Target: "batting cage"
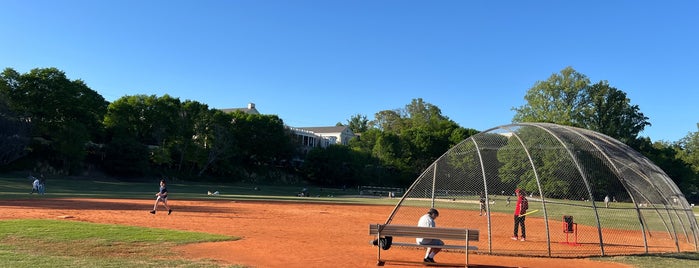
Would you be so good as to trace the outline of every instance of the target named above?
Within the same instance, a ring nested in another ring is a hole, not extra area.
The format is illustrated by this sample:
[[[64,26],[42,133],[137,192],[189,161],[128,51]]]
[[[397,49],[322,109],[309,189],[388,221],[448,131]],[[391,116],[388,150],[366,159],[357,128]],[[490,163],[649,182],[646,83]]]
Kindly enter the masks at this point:
[[[685,197],[669,177],[648,159],[624,144],[606,135],[584,129],[545,123],[519,123],[493,128],[468,138],[452,148],[430,165],[406,191],[387,219],[385,224],[416,225],[419,218],[431,208],[439,210],[436,226],[479,230],[480,239],[470,244],[479,247],[475,252],[485,254],[569,257],[617,255],[670,252],[697,251],[698,228],[696,219]],[[515,210],[524,206],[515,193],[517,189],[529,205],[516,216]],[[415,243],[415,238],[393,237],[394,242]],[[515,221],[523,222],[515,233]]]

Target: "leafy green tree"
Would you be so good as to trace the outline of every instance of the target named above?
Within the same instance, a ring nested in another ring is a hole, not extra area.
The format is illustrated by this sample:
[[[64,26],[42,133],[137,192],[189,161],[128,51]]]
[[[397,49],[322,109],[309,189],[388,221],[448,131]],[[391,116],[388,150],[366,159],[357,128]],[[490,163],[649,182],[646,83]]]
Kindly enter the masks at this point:
[[[590,86],[590,79],[570,67],[566,67],[558,74],[553,74],[548,80],[536,82],[534,86],[528,90],[525,96],[526,104],[517,108],[512,108],[516,113],[512,122],[546,122],[572,126],[593,130],[606,134],[627,144],[631,144],[643,129],[650,124],[637,105],[632,105],[624,92],[608,85],[607,81],[602,81]]]
[[[236,111],[232,113],[233,135],[234,139],[238,141],[236,148],[237,156],[243,164],[250,167],[264,165],[273,163],[277,161],[286,161],[291,160],[295,148],[292,142],[290,132],[284,127],[284,123],[278,116],[274,115],[247,114],[240,111]]]
[[[631,105],[629,100],[624,92],[610,86],[607,81],[601,81],[585,89],[586,90],[584,104],[586,104],[577,121],[581,127],[600,132],[615,138],[627,144],[631,143],[645,127],[650,125],[648,118],[641,113],[638,105]]]
[[[85,154],[85,146],[89,140],[98,140],[103,133],[102,122],[108,103],[98,93],[91,89],[82,80],[69,80],[63,72],[55,68],[34,69],[25,74],[21,74],[10,68],[6,68],[0,77],[3,85],[0,89],[9,100],[10,108],[20,116],[31,120],[33,126],[31,136],[44,142],[31,143],[32,150],[44,154],[39,156],[59,166],[66,171],[75,172],[82,163],[82,158]],[[72,135],[84,130],[85,135]],[[70,141],[62,140],[70,135]]]
[[[514,122],[546,122],[574,126],[580,126],[578,120],[579,116],[586,107],[585,101],[585,90],[591,82],[588,77],[583,74],[577,72],[571,67],[566,67],[558,74],[553,74],[545,81],[537,81],[534,86],[528,90],[524,97],[527,103],[525,105],[513,109],[516,113],[513,119]]]
[[[28,153],[27,146],[29,143],[29,139],[30,123],[25,119],[17,117],[14,112],[10,110],[9,105],[1,90],[0,91],[0,166],[8,164]],[[0,87],[4,85],[0,83]]]
[[[350,147],[361,152],[369,153],[374,159],[378,159],[383,167],[400,177],[397,181],[406,183],[406,178],[413,179],[440,156],[452,147],[479,131],[463,128],[442,114],[440,109],[435,105],[425,102],[421,97],[413,100],[402,109],[386,110],[375,113],[375,119],[368,124],[368,130],[364,131],[360,136],[350,142]],[[356,115],[355,120],[359,121],[360,117]]]
[[[141,95],[123,97],[110,104],[104,120],[105,127],[111,130],[116,129],[132,135],[141,143],[151,147],[150,161],[155,165],[168,169],[172,167],[173,163],[180,163],[179,158],[174,154],[182,154],[187,142],[191,139],[191,123],[184,121],[193,119],[187,117],[183,118],[183,106],[178,98],[174,98],[166,94],[162,97]]]
[[[303,169],[309,181],[317,185],[338,187],[352,185],[357,185],[359,182],[360,175],[364,166],[367,162],[367,156],[352,150],[349,147],[340,145],[331,145],[326,148],[317,147],[309,151],[304,164]]]
[[[645,137],[637,139],[632,146],[641,152],[666,173],[687,197],[692,196],[692,192],[695,192],[694,197],[699,197],[696,193],[697,189],[696,173],[692,170],[692,166],[683,160],[682,156],[685,152],[681,142],[670,143],[662,141],[656,142],[651,142],[650,138]]]
[[[686,163],[689,164],[694,172],[699,174],[699,130],[697,131],[689,133],[678,142],[678,146],[682,149],[678,152],[677,157],[682,160]],[[698,122],[697,127],[699,129],[699,124]]]
[[[674,175],[681,178],[681,183],[677,183],[681,188],[687,197],[698,203],[699,201],[699,130],[697,131],[689,133],[684,137],[678,141],[674,147],[676,152],[676,159],[681,160],[686,166],[684,167],[691,169],[691,173],[685,169],[682,170],[681,175]],[[675,164],[674,167],[680,166],[680,164]],[[697,127],[699,129],[699,124],[698,122]]]
[[[150,173],[149,156],[149,152],[147,146],[138,141],[136,137],[122,131],[123,129],[111,134],[109,141],[105,144],[104,155],[104,159],[101,163],[105,171],[109,174],[120,176],[140,176]]]
[[[369,130],[369,120],[368,120],[366,115],[359,114],[355,114],[348,120],[347,121],[347,126],[355,133],[363,133]]]
[[[396,109],[397,110],[386,110],[375,113],[375,119],[369,123],[371,126],[377,128],[382,131],[389,132],[399,132],[400,129],[402,129],[403,119],[400,110]]]
[[[584,191],[578,190],[586,187],[577,172],[569,172],[577,169],[567,151],[559,145],[557,140],[549,138],[540,128],[520,128],[515,134],[507,140],[507,144],[497,150],[497,158],[501,165],[498,171],[498,175],[502,182],[508,185],[514,185],[531,193],[539,194],[539,184],[542,193],[549,197],[579,199]],[[538,175],[538,181],[528,157],[522,146],[527,146]]]
[[[197,131],[198,138],[200,134],[203,139],[197,138],[199,145],[204,149],[205,155],[199,165],[200,169],[197,176],[202,176],[207,170],[212,168],[219,171],[219,173],[226,173],[235,163],[230,162],[233,158],[236,142],[234,135],[233,115],[217,110],[209,111],[203,121],[206,122],[201,125],[201,131]]]

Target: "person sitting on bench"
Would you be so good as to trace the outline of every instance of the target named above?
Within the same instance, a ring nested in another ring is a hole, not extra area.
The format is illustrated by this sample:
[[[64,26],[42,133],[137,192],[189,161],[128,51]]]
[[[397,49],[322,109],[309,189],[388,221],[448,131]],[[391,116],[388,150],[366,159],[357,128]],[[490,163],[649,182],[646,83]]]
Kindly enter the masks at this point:
[[[439,215],[438,209],[431,208],[428,212],[419,219],[417,226],[422,227],[428,227],[432,228],[436,227],[435,220]],[[417,244],[424,245],[436,245],[440,246],[445,245],[443,241],[439,239],[420,238],[416,238]],[[434,257],[442,248],[427,248],[424,259],[424,262],[434,263]]]

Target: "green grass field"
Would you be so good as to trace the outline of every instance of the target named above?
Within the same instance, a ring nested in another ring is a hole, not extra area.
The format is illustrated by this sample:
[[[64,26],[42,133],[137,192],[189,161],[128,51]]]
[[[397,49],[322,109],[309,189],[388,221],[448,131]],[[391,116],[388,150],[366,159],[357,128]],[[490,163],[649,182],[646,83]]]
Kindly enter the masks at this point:
[[[209,241],[233,240],[237,238],[207,234],[122,226],[79,223],[85,225],[75,229],[73,222],[42,220],[13,220],[0,222],[0,263],[16,267],[220,267],[212,262],[198,262],[174,258],[161,249],[173,245]],[[377,198],[357,198],[357,189],[324,189],[309,187],[312,197],[296,197],[302,186],[281,186],[192,182],[169,182],[168,187],[172,195],[182,200],[217,199],[298,202],[321,202],[390,205],[395,205],[399,199]],[[69,198],[118,198],[151,199],[158,188],[157,179],[150,182],[128,182],[116,180],[66,179],[50,178],[47,182],[47,194],[43,196],[29,194],[32,182],[24,177],[0,175],[0,199]],[[699,267],[699,253],[678,253],[643,256],[628,256],[595,258],[600,260],[627,263],[640,268]],[[571,210],[569,205],[547,204],[548,216],[564,214]],[[513,208],[505,206],[505,197],[495,198],[490,211],[510,213]],[[588,214],[575,215],[577,222],[594,222],[594,217]],[[604,223],[621,228],[633,224],[623,219],[614,222]],[[461,205],[461,209],[478,210],[478,203]],[[220,196],[208,196],[206,191],[220,191]],[[699,215],[699,208],[695,208],[694,213]],[[42,232],[42,227],[53,232]],[[533,203],[530,209],[535,209],[537,205]],[[70,229],[64,224],[71,224]],[[540,214],[532,217],[544,216]]]
[[[190,243],[235,240],[239,238],[210,234],[160,229],[54,220],[31,220],[12,220],[0,221],[0,262],[3,267],[220,267],[213,262],[199,261],[192,261],[179,258],[168,250],[172,246]]]

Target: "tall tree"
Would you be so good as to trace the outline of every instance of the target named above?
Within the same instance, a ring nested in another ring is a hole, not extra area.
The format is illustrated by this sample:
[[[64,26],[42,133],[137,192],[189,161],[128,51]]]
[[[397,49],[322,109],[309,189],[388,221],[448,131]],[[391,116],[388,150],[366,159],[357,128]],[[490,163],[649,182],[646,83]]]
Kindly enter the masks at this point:
[[[631,105],[630,101],[627,97],[626,93],[610,86],[607,81],[601,81],[591,86],[586,88],[584,104],[586,105],[581,113],[574,116],[579,117],[576,121],[583,127],[606,134],[628,144],[632,142],[645,127],[650,125],[648,118],[641,113],[638,105]]]
[[[579,73],[570,67],[566,67],[558,74],[553,74],[548,80],[536,82],[534,86],[528,90],[524,98],[528,102],[524,105],[513,109],[516,113],[512,122],[547,122],[584,128],[601,132],[628,144],[632,143],[643,129],[650,124],[637,105],[632,105],[624,92],[610,86],[607,81],[602,81],[590,86],[590,80],[583,74]]]
[[[33,127],[31,136],[45,140],[45,142],[31,144],[35,152],[42,152],[42,155],[65,171],[74,172],[82,162],[81,155],[85,155],[85,144],[90,140],[98,139],[102,133],[102,120],[106,111],[107,103],[97,92],[91,89],[82,80],[69,80],[63,72],[55,68],[34,69],[25,74],[21,74],[8,67],[2,74],[1,78],[4,85],[0,90],[8,97],[12,110],[16,111],[20,117],[31,119]],[[71,137],[70,143],[62,139],[66,135]],[[83,130],[87,135],[72,135]]]
[[[26,119],[18,117],[15,114],[10,108],[6,98],[2,92],[4,91],[0,89],[0,166],[10,163],[28,153],[27,146],[29,142],[29,137],[30,123]],[[0,83],[1,88],[5,83]]]
[[[403,118],[400,110],[396,109],[394,110],[386,110],[380,111],[375,114],[375,119],[369,123],[371,126],[377,128],[382,131],[389,132],[399,132],[400,128],[402,130]]]
[[[527,102],[525,105],[513,109],[516,113],[513,119],[514,122],[547,122],[575,126],[579,126],[576,115],[580,114],[586,106],[583,102],[584,98],[585,89],[590,83],[589,78],[583,74],[577,72],[571,67],[566,67],[558,74],[553,74],[545,81],[537,81],[534,86],[528,90],[524,97]]]
[[[234,139],[241,142],[236,143],[236,149],[239,159],[249,167],[270,164],[276,161],[289,160],[293,154],[295,148],[291,140],[291,135],[285,127],[283,122],[277,115],[271,115],[249,114],[239,111],[232,112],[233,122],[233,133]]]
[[[690,165],[692,169],[695,173],[699,174],[699,123],[697,123],[697,132],[690,132],[678,142],[680,149],[678,153],[677,157],[685,162]]]
[[[351,117],[347,122],[348,127],[355,133],[362,133],[366,132],[369,128],[369,120],[368,120],[366,115],[358,114],[356,114],[352,116]]]

